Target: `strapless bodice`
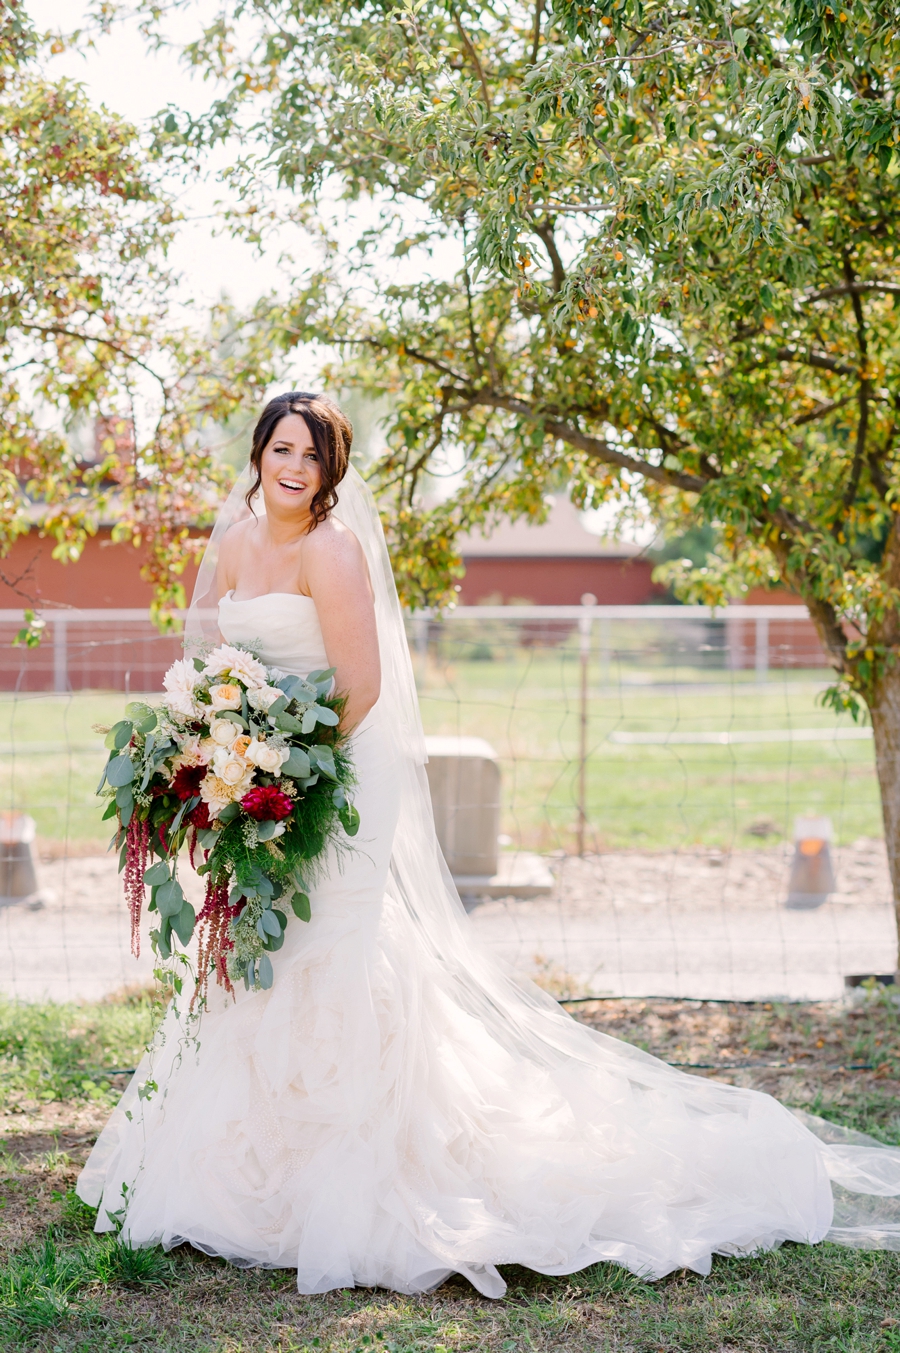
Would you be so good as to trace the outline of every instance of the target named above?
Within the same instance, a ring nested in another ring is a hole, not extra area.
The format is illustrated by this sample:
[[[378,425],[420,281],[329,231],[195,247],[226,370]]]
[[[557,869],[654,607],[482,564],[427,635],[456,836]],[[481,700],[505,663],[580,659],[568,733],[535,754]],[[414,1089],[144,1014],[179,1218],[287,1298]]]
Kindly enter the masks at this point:
[[[315,604],[312,598],[299,594],[277,592],[237,601],[229,591],[219,602],[219,629],[226,642],[253,647],[266,665],[278,668],[285,672],[304,676],[313,671],[326,669],[329,665]]]

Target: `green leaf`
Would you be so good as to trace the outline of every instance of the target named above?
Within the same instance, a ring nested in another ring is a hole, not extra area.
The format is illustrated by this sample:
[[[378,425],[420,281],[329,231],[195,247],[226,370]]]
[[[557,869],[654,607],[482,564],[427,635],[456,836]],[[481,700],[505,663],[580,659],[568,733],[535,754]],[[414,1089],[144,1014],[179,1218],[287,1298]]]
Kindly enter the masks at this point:
[[[336,726],[339,722],[339,714],[334,710],[326,706],[316,704],[310,708],[315,714],[318,723],[328,726]]]
[[[266,820],[259,823],[258,832],[258,839],[263,842],[273,839],[276,834],[278,827],[278,822],[271,820]]]
[[[297,918],[305,922],[309,922],[311,918],[311,909],[309,897],[304,893],[299,891],[294,893],[291,899],[291,906]]]
[[[105,821],[115,816],[117,808],[117,800],[115,797],[110,800],[106,809],[102,816],[101,821]]]
[[[348,803],[345,807],[340,809],[339,813],[339,817],[347,835],[353,837],[357,834],[360,824],[360,817],[358,811],[353,804]]]
[[[218,814],[218,821],[226,823],[233,821],[240,813],[240,809],[237,803],[232,802],[226,805]]]
[[[260,918],[260,924],[264,932],[269,935],[276,936],[280,935],[282,929],[274,912],[270,909],[264,909]]]
[[[284,711],[275,717],[275,726],[281,731],[291,733],[298,733],[309,731],[305,727],[305,714],[302,722],[293,716]]]
[[[104,739],[104,746],[111,750],[118,751],[128,744],[132,736],[134,726],[131,720],[121,720],[116,723]]]
[[[334,753],[330,746],[318,744],[309,748],[310,758],[312,765],[325,775],[332,779],[337,779],[337,774],[334,762]]]
[[[268,990],[272,987],[274,979],[274,974],[271,962],[267,955],[263,954],[259,959],[257,973],[259,986],[264,990]]]
[[[296,778],[304,779],[309,777],[311,770],[309,757],[303,749],[292,745],[287,761],[282,764],[282,775],[287,775]]]
[[[194,909],[189,902],[185,901],[182,906],[180,911],[171,918],[172,927],[183,945],[187,945],[192,937],[196,918]]]
[[[164,861],[159,861],[150,867],[145,871],[143,880],[146,885],[154,887],[168,882],[171,876],[168,863]]]
[[[247,719],[236,711],[229,710],[220,711],[216,714],[216,718],[225,720],[231,722],[246,731],[249,725]]]
[[[330,689],[336,670],[335,666],[330,668],[319,670],[309,673],[306,680],[316,688],[317,692],[320,696],[327,695]]]
[[[157,888],[156,895],[156,901],[161,917],[173,917],[181,911],[185,901],[184,893],[179,882],[175,879],[170,879]]]
[[[219,833],[211,829],[203,829],[198,832],[198,839],[201,846],[204,850],[212,850],[218,842],[219,837]]]
[[[111,759],[106,770],[106,777],[110,785],[117,788],[132,782],[135,775],[134,765],[130,757],[123,752]]]
[[[128,846],[127,840],[121,846],[118,865],[118,872],[121,873],[124,869],[127,862]]]

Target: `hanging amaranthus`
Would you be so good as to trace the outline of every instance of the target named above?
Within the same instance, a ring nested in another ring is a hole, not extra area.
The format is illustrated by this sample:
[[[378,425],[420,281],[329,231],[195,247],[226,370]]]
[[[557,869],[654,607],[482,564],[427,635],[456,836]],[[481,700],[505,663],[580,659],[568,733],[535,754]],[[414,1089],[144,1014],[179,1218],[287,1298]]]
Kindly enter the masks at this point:
[[[140,956],[140,925],[144,896],[144,878],[149,852],[150,824],[147,819],[141,819],[136,814],[131,817],[126,829],[127,854],[124,875],[124,890],[131,917],[131,952],[136,957]]]

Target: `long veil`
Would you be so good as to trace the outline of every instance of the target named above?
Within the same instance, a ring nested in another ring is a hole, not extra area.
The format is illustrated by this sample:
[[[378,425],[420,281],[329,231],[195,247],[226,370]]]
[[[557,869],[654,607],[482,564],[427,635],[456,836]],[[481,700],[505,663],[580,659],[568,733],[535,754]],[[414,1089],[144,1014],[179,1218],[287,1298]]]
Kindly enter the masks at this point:
[[[650,1113],[672,1122],[725,1115],[747,1121],[781,1111],[769,1097],[686,1074],[633,1046],[577,1024],[547,993],[515,976],[486,952],[462,906],[438,844],[425,769],[425,745],[412,666],[401,609],[376,504],[366,483],[352,467],[339,487],[334,515],[355,533],[365,553],[373,587],[382,667],[382,691],[377,708],[397,745],[400,804],[385,906],[395,936],[400,934],[416,989],[429,993],[429,1000],[461,1013],[463,1021],[475,1021],[493,1044],[555,1085],[566,1102],[589,1123],[596,1115],[598,1104],[618,1097],[624,1081]],[[858,1248],[900,1249],[900,1148],[886,1147],[871,1138],[799,1112],[794,1120],[796,1133],[812,1132],[835,1194],[835,1214],[827,1239]],[[218,552],[224,533],[250,510],[244,500],[251,481],[248,469],[240,476],[217,521],[199,572],[186,627],[185,648],[217,639],[215,577]],[[571,1258],[563,1267],[547,1271],[572,1272]]]

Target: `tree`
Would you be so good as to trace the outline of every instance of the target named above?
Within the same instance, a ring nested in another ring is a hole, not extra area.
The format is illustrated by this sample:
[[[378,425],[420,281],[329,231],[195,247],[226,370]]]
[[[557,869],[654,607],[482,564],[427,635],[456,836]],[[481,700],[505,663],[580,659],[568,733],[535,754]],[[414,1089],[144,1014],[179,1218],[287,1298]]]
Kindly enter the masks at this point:
[[[38,63],[42,48],[17,0],[0,0],[0,554],[35,524],[55,540],[54,557],[73,561],[104,515],[116,518],[114,538],[149,544],[145,574],[154,586],[158,621],[185,601],[180,574],[205,541],[197,529],[214,509],[228,476],[211,447],[208,429],[253,404],[280,372],[277,317],[265,302],[250,316],[240,317],[222,303],[198,330],[168,320],[175,284],[163,266],[176,215],[152,159],[133,128],[108,112],[92,108],[78,85],[46,79]],[[104,439],[99,462],[84,464],[70,434],[78,420],[124,422],[136,436]]]
[[[857,0],[843,8],[815,0],[693,0],[674,8],[657,0],[536,1],[529,10],[508,0],[405,0],[397,7],[372,0],[233,0],[187,51],[188,59],[222,81],[221,97],[199,122],[170,109],[159,127],[160,148],[185,157],[240,128],[245,151],[230,175],[249,213],[274,180],[295,190],[300,218],[339,188],[348,200],[370,195],[384,206],[383,226],[362,234],[350,258],[326,251],[321,267],[298,286],[293,312],[297,336],[326,338],[342,350],[334,376],[394,400],[388,451],[378,469],[402,580],[412,601],[438,600],[454,565],[455,532],[501,512],[539,514],[545,489],[564,480],[579,503],[643,493],[668,521],[718,523],[726,545],[716,563],[681,576],[682,590],[714,602],[760,578],[779,579],[802,595],[839,677],[834,702],[871,713],[895,896],[900,899],[900,507],[896,441],[900,420],[900,357],[894,303],[900,292],[897,233],[900,222],[900,12],[891,4]],[[420,505],[423,477],[457,457],[458,491],[431,512]],[[379,286],[392,229],[395,253],[418,261],[420,276]],[[459,272],[448,282],[429,263],[429,250],[457,251]],[[244,216],[244,228],[263,234],[264,211]]]

